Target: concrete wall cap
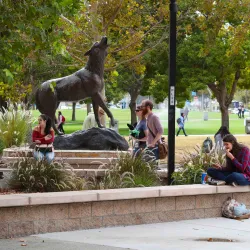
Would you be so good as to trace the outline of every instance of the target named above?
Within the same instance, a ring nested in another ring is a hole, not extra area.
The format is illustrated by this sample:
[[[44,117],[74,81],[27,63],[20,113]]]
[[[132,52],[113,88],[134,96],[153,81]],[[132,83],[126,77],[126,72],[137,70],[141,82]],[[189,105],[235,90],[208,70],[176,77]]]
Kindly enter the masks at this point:
[[[40,193],[20,194],[0,195],[0,207],[24,206],[31,205],[57,204],[70,203],[90,202],[94,201],[117,200],[138,199],[163,197],[184,196],[211,194],[235,193],[250,192],[250,186],[240,186],[236,187],[228,186],[216,186],[197,184],[195,185],[164,186],[152,187],[146,187],[119,189],[98,190],[74,191],[62,192]]]

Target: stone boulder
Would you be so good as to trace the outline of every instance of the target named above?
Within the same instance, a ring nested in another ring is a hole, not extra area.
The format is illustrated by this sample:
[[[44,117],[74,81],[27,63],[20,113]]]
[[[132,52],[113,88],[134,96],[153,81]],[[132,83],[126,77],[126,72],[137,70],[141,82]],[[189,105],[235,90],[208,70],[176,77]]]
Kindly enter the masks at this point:
[[[111,129],[103,128],[95,128],[95,127],[87,130],[77,131],[73,133],[68,135],[64,135],[56,136],[53,144],[55,149],[74,150],[80,149],[91,150],[120,150],[124,151],[128,150],[129,146],[127,141],[115,131]]]

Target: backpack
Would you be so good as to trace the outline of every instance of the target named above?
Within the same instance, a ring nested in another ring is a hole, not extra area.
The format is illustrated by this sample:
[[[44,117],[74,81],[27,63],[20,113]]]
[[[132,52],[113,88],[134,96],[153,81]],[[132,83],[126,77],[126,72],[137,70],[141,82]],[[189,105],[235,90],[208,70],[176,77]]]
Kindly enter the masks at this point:
[[[177,124],[180,124],[181,123],[181,119],[180,116],[177,120]]]
[[[62,114],[62,123],[64,123],[66,119],[65,118]]]
[[[240,203],[230,197],[228,197],[226,201],[223,203],[221,211],[222,212],[222,216],[228,218],[240,220],[243,219],[249,219],[250,216],[249,211],[245,206],[243,203]]]
[[[202,152],[205,153],[209,153],[211,150],[213,146],[213,142],[212,142],[211,138],[207,137],[204,141],[202,145]]]

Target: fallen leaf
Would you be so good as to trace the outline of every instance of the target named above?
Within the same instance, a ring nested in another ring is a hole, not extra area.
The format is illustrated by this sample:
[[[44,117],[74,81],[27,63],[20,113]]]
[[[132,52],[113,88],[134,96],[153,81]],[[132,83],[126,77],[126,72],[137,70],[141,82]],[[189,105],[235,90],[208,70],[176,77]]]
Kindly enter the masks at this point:
[[[27,246],[27,244],[21,244],[21,246]]]

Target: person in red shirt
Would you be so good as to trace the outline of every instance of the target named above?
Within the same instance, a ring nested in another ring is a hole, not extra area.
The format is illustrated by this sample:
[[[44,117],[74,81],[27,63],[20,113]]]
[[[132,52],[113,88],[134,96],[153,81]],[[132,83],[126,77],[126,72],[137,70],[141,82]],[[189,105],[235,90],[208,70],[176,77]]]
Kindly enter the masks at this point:
[[[213,164],[213,168],[209,168],[206,173],[214,179],[220,180],[225,182],[225,184],[230,184],[234,186],[241,185],[250,185],[250,151],[248,147],[237,142],[236,138],[233,135],[229,134],[223,137],[223,142],[226,152],[226,166],[224,167],[218,164]]]
[[[40,160],[44,159],[45,158],[50,164],[54,158],[54,150],[53,146],[54,136],[54,131],[52,128],[52,124],[51,119],[47,116],[43,114],[41,114],[38,119],[38,126],[36,126],[33,130],[32,136],[32,140],[36,145],[33,154],[35,159]]]

